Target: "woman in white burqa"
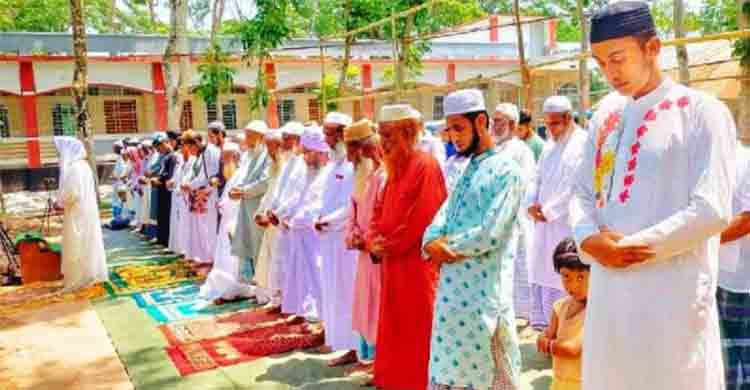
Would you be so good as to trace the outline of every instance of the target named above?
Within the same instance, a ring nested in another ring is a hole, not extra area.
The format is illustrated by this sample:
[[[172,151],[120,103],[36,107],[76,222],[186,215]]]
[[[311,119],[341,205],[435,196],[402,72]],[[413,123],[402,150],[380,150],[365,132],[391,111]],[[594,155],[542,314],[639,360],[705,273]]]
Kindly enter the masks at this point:
[[[92,171],[86,159],[86,154],[83,144],[78,140],[72,137],[59,136],[54,138],[54,143],[58,153],[60,170],[59,179],[58,207],[62,207],[64,211],[62,259],[61,270],[64,277],[64,291],[72,291],[108,280],[108,274],[94,180]]]

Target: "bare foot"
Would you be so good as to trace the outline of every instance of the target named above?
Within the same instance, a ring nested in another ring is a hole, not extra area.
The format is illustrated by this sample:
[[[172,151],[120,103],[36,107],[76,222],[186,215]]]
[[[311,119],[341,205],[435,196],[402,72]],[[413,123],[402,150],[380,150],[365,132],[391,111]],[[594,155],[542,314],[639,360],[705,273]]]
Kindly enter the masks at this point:
[[[330,347],[323,345],[319,347],[315,350],[315,351],[320,354],[328,354],[333,352],[333,351]]]
[[[334,367],[341,366],[357,362],[357,356],[355,351],[351,350],[340,357],[331,360],[326,364],[330,367]]]
[[[361,362],[360,362],[345,370],[345,375],[350,376],[357,373],[372,374],[374,367],[374,362]]]

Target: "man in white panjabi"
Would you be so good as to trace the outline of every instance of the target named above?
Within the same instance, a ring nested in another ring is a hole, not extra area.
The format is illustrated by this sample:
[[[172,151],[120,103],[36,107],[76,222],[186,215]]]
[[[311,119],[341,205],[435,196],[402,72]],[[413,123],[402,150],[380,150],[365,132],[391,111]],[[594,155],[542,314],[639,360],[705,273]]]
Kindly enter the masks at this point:
[[[61,266],[65,291],[74,291],[108,279],[108,273],[105,254],[94,179],[92,171],[86,159],[87,154],[82,143],[73,137],[55,137],[54,142],[59,158],[59,189],[57,206],[64,208],[63,225],[62,260]]]
[[[218,174],[221,156],[221,151],[212,143],[202,144],[200,136],[188,130],[183,136],[184,141],[195,157],[192,169],[188,174],[187,180],[183,181],[182,189],[190,199],[190,234],[188,255],[189,259],[199,263],[212,263],[217,238],[218,212],[216,206],[218,199],[218,188],[219,183],[212,179]]]
[[[323,191],[322,168],[326,164],[330,150],[324,139],[321,129],[317,127],[307,128],[301,139],[304,163],[298,174],[301,178],[294,188],[295,193],[290,196],[285,207],[286,211],[279,216],[279,228],[288,234],[288,241],[284,242],[288,247],[285,252],[285,276],[282,292],[282,312],[295,314],[309,318],[322,318],[324,307],[322,306],[320,237],[314,226],[321,208],[321,196]]]
[[[234,241],[232,245],[232,253],[241,259],[241,278],[249,282],[253,278],[263,233],[261,229],[254,223],[254,217],[261,199],[267,190],[269,158],[263,140],[263,136],[268,130],[267,124],[262,121],[256,120],[249,123],[245,128],[246,142],[250,143],[250,147],[246,161],[240,173],[242,177],[229,191],[232,198],[240,201],[240,206],[235,235],[242,238]]]
[[[592,54],[615,91],[604,97],[591,121],[584,159],[579,171],[570,213],[576,241],[581,248],[582,259],[591,263],[582,357],[582,384],[584,390],[665,390],[724,390],[724,378],[716,300],[719,242],[719,235],[732,217],[732,192],[735,182],[735,126],[728,108],[716,99],[676,83],[661,73],[658,60],[661,47],[647,3],[625,1],[611,4],[593,15],[591,35]]]
[[[229,192],[225,191],[219,200],[217,206],[221,216],[216,247],[214,255],[214,264],[205,282],[200,291],[200,296],[217,304],[252,295],[252,290],[249,283],[244,283],[240,278],[240,260],[231,252],[232,240],[237,239],[234,235],[240,204],[239,200],[233,199],[229,196]],[[229,189],[242,179],[236,172],[241,158],[239,144],[224,142],[222,153],[223,176]]]
[[[532,150],[516,136],[517,132],[516,128],[520,117],[519,107],[511,103],[502,103],[495,107],[492,124],[492,131],[497,151],[508,156],[519,164],[522,184],[526,188],[535,175],[536,169],[536,163]],[[528,264],[533,247],[534,226],[528,214],[520,212],[517,219],[520,226],[519,230],[518,246],[515,256],[514,281],[514,308],[517,317],[529,320],[531,311],[531,290],[528,275]]]
[[[531,326],[537,329],[546,327],[550,318],[554,302],[563,297],[564,293],[559,274],[555,272],[552,259],[555,248],[561,241],[572,234],[568,219],[568,209],[574,186],[576,173],[582,157],[587,134],[578,128],[573,121],[572,106],[568,98],[563,96],[552,96],[545,101],[543,107],[545,123],[550,139],[544,147],[534,178],[530,181],[524,206],[528,209],[528,214],[534,222],[533,248],[530,259],[527,263],[531,288],[531,309],[530,318]]]
[[[264,261],[270,263],[268,279],[268,289],[262,288],[258,290],[258,299],[262,302],[267,302],[272,306],[280,306],[286,274],[286,263],[291,245],[289,232],[279,228],[280,218],[288,218],[288,210],[286,206],[298,193],[300,184],[304,177],[304,162],[300,140],[305,128],[301,123],[293,121],[287,123],[280,129],[282,138],[281,157],[284,162],[273,189],[268,191],[263,201],[262,213],[256,221],[260,220],[261,225],[267,225],[266,230],[270,229],[274,232],[267,253],[271,257]]]
[[[349,217],[354,179],[354,168],[347,158],[344,140],[344,129],[352,124],[352,119],[347,115],[333,111],[326,116],[323,126],[326,141],[331,150],[331,158],[321,174],[323,182],[323,191],[321,197],[321,208],[314,226],[320,237],[320,249],[322,260],[322,294],[323,302],[322,317],[325,328],[325,345],[322,352],[347,351],[344,355],[329,362],[331,366],[343,365],[356,361],[357,337],[353,329],[352,310],[353,291],[356,274],[358,251],[346,248],[346,228]]]
[[[272,302],[273,298],[281,295],[277,292],[281,285],[272,277],[273,259],[273,252],[276,242],[277,228],[270,223],[267,216],[267,212],[273,197],[279,177],[287,162],[282,148],[283,142],[283,136],[279,129],[268,130],[264,137],[267,152],[271,161],[268,167],[268,187],[259,204],[254,220],[258,227],[263,229],[263,236],[258,257],[254,278],[257,286],[256,295],[259,303],[269,303],[275,306],[280,302]]]

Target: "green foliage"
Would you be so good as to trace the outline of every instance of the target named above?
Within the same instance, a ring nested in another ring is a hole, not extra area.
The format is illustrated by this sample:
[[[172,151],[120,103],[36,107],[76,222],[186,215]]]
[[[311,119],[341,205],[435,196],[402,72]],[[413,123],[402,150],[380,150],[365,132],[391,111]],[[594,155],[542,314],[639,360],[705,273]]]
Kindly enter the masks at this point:
[[[746,38],[742,39],[739,39],[734,43],[733,54],[735,57],[739,58],[741,66],[745,68],[750,68],[750,38]],[[742,5],[742,12],[746,18],[750,18],[750,1],[745,1]]]
[[[326,95],[326,111],[333,111],[338,109],[338,104],[330,101],[347,95],[345,91],[343,93],[338,89],[339,81],[339,76],[328,72],[324,77],[323,85]],[[356,66],[349,66],[345,73],[345,82],[344,84],[350,88],[358,88],[359,84],[360,69]],[[321,87],[314,90],[318,102],[322,102],[323,99]]]
[[[70,7],[69,0],[0,0],[0,31],[58,32],[65,32],[69,30],[70,24]],[[113,9],[111,0],[87,0],[85,4],[85,14],[87,29],[94,32],[135,33],[153,33],[166,32],[166,25],[160,22],[154,23],[150,20],[146,3],[140,4],[130,1],[123,2],[124,5]]]
[[[207,104],[213,104],[217,102],[219,94],[229,92],[232,88],[236,70],[228,65],[228,58],[227,54],[223,52],[218,44],[213,44],[204,56],[203,63],[197,68],[200,75],[200,82],[196,89],[196,94]]]

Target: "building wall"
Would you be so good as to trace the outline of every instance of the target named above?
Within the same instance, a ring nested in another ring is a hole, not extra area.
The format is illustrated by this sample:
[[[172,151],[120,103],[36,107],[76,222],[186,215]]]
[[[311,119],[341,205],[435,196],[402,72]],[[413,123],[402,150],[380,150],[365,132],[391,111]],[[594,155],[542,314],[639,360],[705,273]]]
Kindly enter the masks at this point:
[[[155,131],[154,105],[152,96],[148,94],[140,96],[88,96],[88,106],[90,118],[90,126],[95,134],[107,134],[106,129],[106,119],[104,111],[104,107],[105,101],[125,101],[136,100],[136,112],[138,131],[140,133],[146,133]],[[53,119],[53,110],[56,104],[74,105],[74,99],[70,96],[53,96],[43,95],[37,97],[37,116],[39,132],[39,136],[54,136]]]

